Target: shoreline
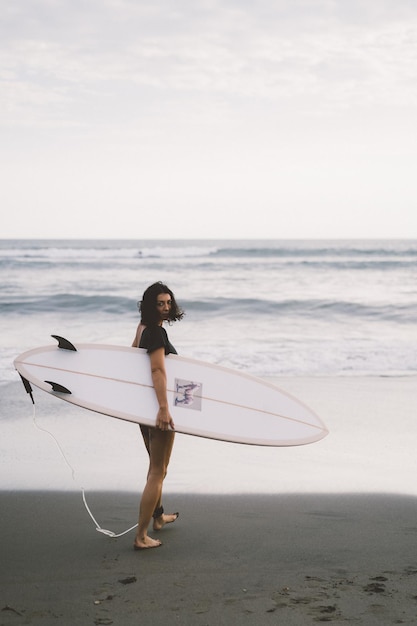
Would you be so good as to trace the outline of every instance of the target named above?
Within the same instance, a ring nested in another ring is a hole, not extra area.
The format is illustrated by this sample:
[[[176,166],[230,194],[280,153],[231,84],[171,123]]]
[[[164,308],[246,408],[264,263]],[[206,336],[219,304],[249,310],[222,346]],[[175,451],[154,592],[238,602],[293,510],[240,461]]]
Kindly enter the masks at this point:
[[[0,569],[0,623],[4,626],[26,623],[35,626],[49,626],[60,621],[74,625],[97,624],[152,625],[170,622],[193,626],[284,623],[289,626],[326,621],[339,625],[350,621],[368,626],[384,623],[415,624],[417,561],[415,551],[417,497],[381,494],[346,494],[212,495],[168,493],[164,502],[166,510],[180,510],[180,519],[157,534],[163,542],[162,548],[139,552],[132,551],[133,532],[118,539],[112,539],[96,532],[79,495],[69,492],[4,492],[0,493],[2,562]],[[138,493],[99,492],[90,494],[89,504],[100,525],[118,532],[130,527],[137,514]]]
[[[178,434],[165,486],[165,492],[212,494],[265,493],[386,493],[416,495],[414,442],[417,438],[415,411],[417,404],[417,377],[300,377],[273,379],[278,386],[311,407],[322,418],[330,433],[320,441],[310,445],[278,448],[234,444]],[[35,408],[19,381],[4,388],[0,398],[2,437],[0,444],[0,489],[79,491],[82,486],[88,491],[110,491],[141,492],[148,461],[137,425],[88,411],[57,399],[39,390],[35,391]]]

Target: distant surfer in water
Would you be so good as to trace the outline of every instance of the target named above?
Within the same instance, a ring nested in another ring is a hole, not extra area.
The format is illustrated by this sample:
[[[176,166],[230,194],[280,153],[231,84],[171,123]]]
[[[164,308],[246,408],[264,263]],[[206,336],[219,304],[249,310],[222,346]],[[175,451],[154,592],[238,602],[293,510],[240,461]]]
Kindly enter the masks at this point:
[[[145,445],[149,455],[149,469],[140,504],[138,526],[134,546],[136,550],[158,547],[162,545],[160,541],[149,537],[147,533],[152,517],[154,531],[161,530],[166,524],[174,522],[178,517],[179,513],[165,514],[162,505],[162,489],[175,439],[174,424],[168,405],[166,383],[165,356],[170,353],[178,354],[170,342],[166,331],[163,327],[164,322],[172,323],[183,318],[184,313],[177,304],[173,293],[164,283],[158,282],[146,288],[139,306],[141,317],[132,346],[146,349],[150,357],[151,373],[159,408],[156,418],[155,427],[140,426]]]

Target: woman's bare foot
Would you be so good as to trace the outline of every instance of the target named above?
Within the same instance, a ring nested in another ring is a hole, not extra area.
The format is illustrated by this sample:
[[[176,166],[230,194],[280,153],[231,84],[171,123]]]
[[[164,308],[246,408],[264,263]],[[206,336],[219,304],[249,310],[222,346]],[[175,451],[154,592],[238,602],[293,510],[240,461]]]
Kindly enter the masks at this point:
[[[134,546],[133,546],[135,550],[139,550],[155,548],[159,547],[162,545],[161,541],[152,539],[152,538],[146,535],[144,538],[140,539],[135,539]]]
[[[179,517],[179,513],[177,511],[176,513],[170,514],[163,514],[156,518],[154,518],[153,524],[153,528],[156,532],[160,530],[167,524],[175,522],[178,518]]]

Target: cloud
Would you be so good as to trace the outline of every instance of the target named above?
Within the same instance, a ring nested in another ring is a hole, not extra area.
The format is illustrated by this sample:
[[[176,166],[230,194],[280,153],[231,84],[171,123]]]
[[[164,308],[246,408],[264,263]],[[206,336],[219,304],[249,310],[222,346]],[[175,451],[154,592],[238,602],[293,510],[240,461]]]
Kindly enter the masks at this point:
[[[300,217],[306,205],[333,211],[335,206],[367,206],[373,201],[387,207],[396,202],[395,189],[407,189],[404,205],[413,206],[414,193],[407,182],[410,162],[415,150],[409,130],[416,122],[417,8],[414,1],[374,0],[173,0],[21,0],[5,5],[0,26],[0,124],[3,138],[0,157],[10,173],[5,194],[14,208],[36,201],[45,213],[55,210],[56,198],[70,210],[78,206],[77,232],[82,232],[84,206],[113,206],[118,203],[132,211],[141,203],[168,217],[172,205],[179,214],[192,214],[195,206],[205,206],[207,222],[214,217],[224,224],[225,207],[257,207],[259,217],[288,207]],[[377,185],[397,168],[389,194]],[[337,215],[324,219],[321,223],[338,223]],[[24,177],[27,187],[13,183]],[[215,221],[210,234],[216,235]]]
[[[403,22],[393,3],[372,1],[356,3],[332,2],[203,2],[179,1],[135,2],[127,0],[72,2],[61,0],[20,1],[8,9],[1,37],[1,63],[4,78],[1,101],[3,122],[42,121],[42,100],[53,120],[73,117],[72,122],[92,121],[88,113],[94,99],[110,97],[112,106],[119,98],[134,97],[139,107],[168,95],[175,100],[208,99],[210,106],[221,98],[233,107],[235,97],[248,102],[274,101],[281,110],[299,110],[301,114],[323,114],[351,107],[392,106],[412,106],[416,105],[415,64],[417,53],[417,12],[406,3],[399,3],[410,18]],[[114,123],[109,109],[109,120]]]

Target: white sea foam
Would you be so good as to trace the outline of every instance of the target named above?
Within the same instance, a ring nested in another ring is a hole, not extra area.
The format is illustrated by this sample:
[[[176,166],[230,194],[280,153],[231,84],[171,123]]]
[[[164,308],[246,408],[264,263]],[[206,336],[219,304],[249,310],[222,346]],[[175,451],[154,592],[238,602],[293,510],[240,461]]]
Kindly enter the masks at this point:
[[[51,342],[50,334],[66,335],[71,341],[131,344],[138,317],[137,302],[148,284],[160,279],[172,288],[186,312],[185,320],[169,329],[171,340],[181,354],[240,369],[259,376],[306,375],[413,375],[417,370],[417,291],[416,287],[417,243],[412,241],[339,242],[315,241],[168,241],[4,241],[0,242],[0,311],[2,318],[2,332],[0,340],[0,382],[16,380],[12,359],[25,350]]]

